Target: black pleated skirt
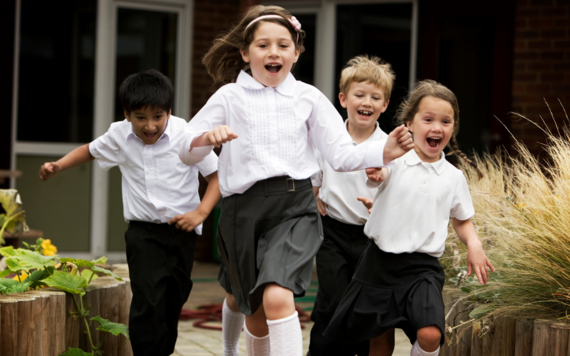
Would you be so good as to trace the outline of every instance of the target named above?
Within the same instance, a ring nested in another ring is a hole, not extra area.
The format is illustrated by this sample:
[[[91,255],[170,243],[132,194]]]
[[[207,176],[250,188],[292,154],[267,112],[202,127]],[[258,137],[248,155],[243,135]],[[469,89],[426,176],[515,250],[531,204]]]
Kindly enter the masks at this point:
[[[322,228],[310,179],[298,180],[293,183],[285,177],[277,177],[258,182],[242,194],[235,194],[223,199],[221,215],[218,226],[217,239],[221,259],[223,263],[219,276],[220,283],[226,291],[233,294],[242,313],[250,316],[261,306],[265,284],[274,283],[291,290],[295,296],[303,296],[310,283],[312,274],[313,258],[318,251],[323,239]],[[291,191],[294,183],[295,190]]]
[[[416,340],[416,334],[419,329],[435,324],[442,332],[441,345],[444,340],[445,315],[442,294],[442,290],[445,279],[445,274],[437,258],[423,253],[393,254],[381,251],[371,239],[362,256],[356,271],[324,335],[346,342],[359,342],[372,339],[392,328],[402,328],[413,344]]]

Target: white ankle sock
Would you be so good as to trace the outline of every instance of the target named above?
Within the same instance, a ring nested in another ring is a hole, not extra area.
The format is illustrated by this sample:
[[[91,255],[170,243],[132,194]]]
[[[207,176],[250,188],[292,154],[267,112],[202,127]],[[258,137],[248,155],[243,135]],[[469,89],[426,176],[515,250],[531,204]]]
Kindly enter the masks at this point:
[[[245,317],[241,312],[234,312],[228,307],[225,299],[224,298],[222,313],[222,335],[224,352],[224,356],[239,356],[239,340]]]
[[[247,328],[246,324],[244,322],[244,332],[245,336],[246,352],[248,356],[269,356],[270,352],[270,342],[269,335],[262,337],[257,337],[251,334]]]
[[[432,352],[427,352],[421,349],[421,348],[419,345],[417,340],[416,340],[412,348],[410,356],[435,356],[439,355],[440,348],[438,346],[438,349]]]
[[[273,320],[266,320],[269,328],[269,334],[272,353],[272,356],[301,356],[303,353],[303,343],[301,330],[297,311],[292,315],[283,319]]]

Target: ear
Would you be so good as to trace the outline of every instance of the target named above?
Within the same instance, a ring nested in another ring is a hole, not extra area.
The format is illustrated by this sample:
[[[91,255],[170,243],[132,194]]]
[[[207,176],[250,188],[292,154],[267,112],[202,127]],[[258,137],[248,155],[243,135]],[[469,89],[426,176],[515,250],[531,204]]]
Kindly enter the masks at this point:
[[[407,121],[406,123],[405,121],[405,125],[409,132],[413,134],[413,131],[411,129],[411,121]]]
[[[250,61],[249,54],[247,50],[240,49],[240,53],[244,62],[249,63]]]
[[[295,51],[295,55],[293,63],[297,63],[298,59],[300,55],[300,50],[298,47]]]
[[[384,113],[386,110],[389,104],[390,100],[386,100],[388,101],[385,101],[384,105],[381,111],[381,113]]]
[[[346,97],[342,91],[341,93],[340,91],[339,96],[340,103],[343,108],[347,108],[347,106]]]
[[[124,111],[125,120],[126,118],[129,123],[131,121],[129,113],[125,110]]]

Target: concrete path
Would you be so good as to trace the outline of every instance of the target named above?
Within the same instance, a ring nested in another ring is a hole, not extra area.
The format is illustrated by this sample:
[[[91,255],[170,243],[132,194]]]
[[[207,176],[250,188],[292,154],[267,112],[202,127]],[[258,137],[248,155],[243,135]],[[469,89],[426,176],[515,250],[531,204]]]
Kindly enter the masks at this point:
[[[179,356],[201,356],[210,355],[223,356],[223,348],[221,336],[221,331],[198,328],[193,326],[195,320],[179,321],[179,335],[174,355]],[[184,309],[195,309],[201,305],[206,305],[223,302],[225,293],[219,285],[217,281],[218,265],[206,263],[196,263],[194,267],[192,278],[194,282],[194,286],[189,299],[185,305]],[[409,341],[405,335],[401,330],[396,329],[396,345],[393,356],[409,356],[411,347]],[[316,288],[310,288],[306,297],[296,304],[309,314],[313,303]],[[306,355],[308,349],[310,333],[313,322],[301,323],[304,325],[303,334],[303,342],[304,354]],[[240,341],[240,355],[246,356],[243,332]],[[221,322],[209,322],[205,325],[216,326],[221,326]]]

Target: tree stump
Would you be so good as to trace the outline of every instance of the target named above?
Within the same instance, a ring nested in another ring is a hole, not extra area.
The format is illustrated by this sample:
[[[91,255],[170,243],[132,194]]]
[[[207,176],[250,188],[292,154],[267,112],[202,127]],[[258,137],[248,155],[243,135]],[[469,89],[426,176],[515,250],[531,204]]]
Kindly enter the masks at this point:
[[[481,320],[478,320],[474,322],[474,326],[472,329],[471,340],[471,356],[482,356],[483,352],[483,341],[476,332],[476,329],[481,329]],[[477,326],[476,328],[475,326],[476,324]]]
[[[100,312],[100,316],[112,322],[119,323],[119,281],[118,281],[111,277],[102,277],[91,282],[100,288],[101,297]],[[108,356],[113,356],[118,354],[118,337],[111,335],[106,335],[103,347],[104,354]]]
[[[35,343],[36,341],[36,356],[52,356],[53,354],[52,337],[51,332],[53,329],[53,319],[50,318],[51,311],[50,294],[39,291],[29,291],[24,294],[35,296],[36,298],[34,305],[34,313],[33,315],[36,326]]]
[[[6,296],[17,300],[18,309],[17,313],[18,327],[18,339],[17,356],[36,356],[36,326],[34,318],[34,305],[36,300],[36,296],[28,295],[24,293],[13,293]]]
[[[100,337],[100,332],[96,330],[98,326],[97,323],[90,321],[91,318],[100,314],[100,306],[101,302],[100,297],[100,287],[92,283],[89,287],[86,288],[86,293],[84,297],[84,301],[83,308],[89,310],[89,314],[86,318],[89,325],[89,330],[92,342],[95,347],[99,347]],[[82,320],[80,324],[79,342],[80,348],[89,352],[92,352],[91,343],[87,331],[87,327]]]
[[[129,278],[123,278],[123,283],[119,284],[119,322],[128,326],[129,324],[130,307],[132,298],[132,293]],[[125,356],[133,356],[130,340],[122,336],[118,336],[118,355]]]
[[[51,324],[54,329],[52,333],[53,337],[53,355],[59,355],[63,353],[67,350],[66,343],[66,324],[67,320],[66,305],[66,293],[59,290],[49,289],[43,289],[44,293],[49,293],[52,306],[52,313],[53,323]]]
[[[550,355],[550,344],[551,340],[550,337],[551,325],[554,322],[550,320],[546,320],[536,319],[533,324],[533,339],[532,354],[533,356],[544,355]]]
[[[515,352],[515,355],[520,356],[532,356],[533,342],[533,319],[517,319],[516,324]]]
[[[551,325],[551,336],[550,334],[551,342],[551,346],[550,355],[555,356],[568,356],[569,350],[568,346],[569,342],[570,328],[570,324],[566,323],[555,323]]]
[[[66,293],[65,307],[66,315],[66,325],[65,334],[66,350],[69,348],[79,348],[80,340],[80,326],[82,325],[83,321],[78,318],[76,314],[77,310],[75,306],[74,297],[78,304],[79,295],[75,295],[70,293]]]

